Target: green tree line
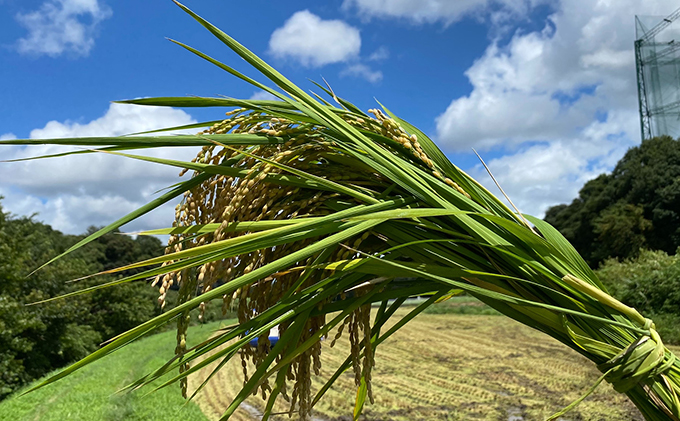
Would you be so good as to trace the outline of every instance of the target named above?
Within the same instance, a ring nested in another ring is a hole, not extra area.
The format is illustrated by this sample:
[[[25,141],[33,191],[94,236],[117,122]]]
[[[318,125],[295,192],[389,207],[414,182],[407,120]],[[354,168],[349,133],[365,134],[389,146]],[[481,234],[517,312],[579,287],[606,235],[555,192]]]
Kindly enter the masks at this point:
[[[132,283],[71,298],[32,306],[26,304],[57,296],[91,284],[108,281],[112,278],[67,282],[82,276],[130,263],[162,253],[162,243],[155,237],[138,237],[134,239],[126,235],[112,234],[101,237],[95,244],[57,261],[30,276],[29,272],[62,252],[82,237],[64,234],[28,217],[14,217],[4,212],[0,205],[0,400],[30,381],[80,358],[97,349],[100,343],[152,317],[159,311],[155,303],[156,291],[143,282]]]
[[[546,212],[545,220],[561,231],[593,268],[599,268],[598,275],[614,296],[656,321],[665,342],[680,343],[680,256],[677,252],[680,245],[680,142],[667,136],[663,136],[644,141],[639,146],[630,148],[611,173],[601,175],[585,184],[571,204],[556,205]]]
[[[585,184],[571,204],[565,204],[552,207],[546,212],[545,220],[560,230],[588,262],[591,266],[596,267],[607,258],[625,259],[637,257],[641,249],[660,250],[672,255],[680,245],[680,142],[666,136],[645,140],[639,146],[631,148],[617,164],[611,174],[603,174]]]

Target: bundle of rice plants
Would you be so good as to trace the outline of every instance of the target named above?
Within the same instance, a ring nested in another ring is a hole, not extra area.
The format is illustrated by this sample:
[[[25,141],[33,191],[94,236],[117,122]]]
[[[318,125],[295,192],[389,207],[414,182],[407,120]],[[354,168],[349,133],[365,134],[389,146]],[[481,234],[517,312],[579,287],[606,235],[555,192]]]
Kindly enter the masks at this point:
[[[585,397],[604,379],[626,394],[648,420],[680,420],[680,362],[663,344],[652,321],[612,297],[572,246],[550,224],[512,209],[452,163],[425,134],[381,105],[365,113],[323,85],[317,85],[329,98],[305,92],[235,40],[181,4],[176,4],[277,86],[273,89],[180,42],[171,41],[227,72],[275,96],[277,100],[247,100],[201,97],[140,99],[120,102],[138,105],[229,108],[227,119],[168,129],[206,128],[196,135],[143,136],[2,141],[6,144],[49,144],[87,146],[94,149],[74,153],[109,153],[193,172],[191,176],[146,205],[77,243],[68,253],[167,202],[181,198],[172,227],[142,233],[171,235],[165,255],[107,272],[113,273],[134,268],[147,268],[140,273],[77,292],[82,293],[146,278],[159,288],[161,306],[170,287],[179,286],[179,305],[115,338],[94,353],[36,386],[43,387],[116,350],[169,322],[178,324],[175,357],[157,370],[127,386],[132,389],[144,386],[171,372],[177,373],[159,388],[178,382],[186,395],[186,376],[218,361],[216,371],[232,358],[243,358],[244,385],[222,417],[226,420],[249,395],[259,393],[267,402],[263,419],[269,418],[279,395],[290,402],[290,410],[305,418],[343,371],[353,370],[357,391],[354,418],[359,416],[366,400],[372,400],[371,375],[376,348],[426,307],[464,291],[507,316],[547,334],[593,361],[603,375]],[[225,309],[235,306],[240,322],[222,330],[208,340],[190,349],[186,345],[190,310],[221,297]],[[311,391],[311,376],[320,370],[321,339],[330,335],[333,343],[345,335],[351,343],[350,354],[320,390]],[[201,146],[198,156],[191,163],[136,155],[125,150]],[[408,297],[418,295],[431,297],[385,331],[383,327]],[[273,346],[268,340],[268,331],[278,325],[280,338]],[[370,307],[379,302],[379,309],[372,319]],[[247,371],[247,360],[254,362],[255,371]],[[551,417],[555,419],[583,398]]]

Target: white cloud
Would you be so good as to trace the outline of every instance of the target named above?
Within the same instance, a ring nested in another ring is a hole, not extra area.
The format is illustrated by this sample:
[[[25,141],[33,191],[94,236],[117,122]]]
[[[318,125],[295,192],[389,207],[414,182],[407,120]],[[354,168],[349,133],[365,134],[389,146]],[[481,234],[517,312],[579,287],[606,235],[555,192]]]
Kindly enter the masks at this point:
[[[346,61],[357,57],[361,47],[361,39],[359,30],[340,20],[324,20],[307,10],[303,10],[295,13],[286,21],[282,27],[278,28],[272,33],[269,43],[270,52],[277,58],[290,58],[295,60],[307,67],[318,67],[328,64]]]
[[[368,66],[364,64],[360,63],[356,63],[346,67],[340,74],[340,76],[351,76],[363,78],[372,83],[376,83],[382,80],[383,74],[381,71],[372,69]]]
[[[15,19],[28,30],[27,36],[18,40],[17,45],[18,51],[23,54],[57,56],[65,52],[69,52],[83,56],[88,55],[94,44],[94,40],[99,23],[103,20],[111,16],[111,11],[106,5],[100,4],[98,0],[47,0],[35,11],[17,14]]]
[[[602,173],[610,170],[626,151],[630,147],[636,144],[626,133],[637,130],[637,112],[633,111],[611,113],[605,122],[593,122],[583,130],[579,138],[554,139],[550,141],[521,147],[517,152],[487,161],[488,166],[505,191],[522,212],[538,216],[543,216],[548,207],[561,203],[568,203],[575,198],[584,183]],[[480,163],[468,172],[479,181],[500,198],[500,193]]]
[[[248,99],[253,100],[278,100],[280,99],[270,93],[262,90],[261,90],[254,92],[252,96]]]
[[[164,107],[158,107],[140,106],[112,103],[104,115],[85,124],[69,121],[64,122],[50,121],[41,129],[31,130],[30,137],[34,139],[39,139],[63,137],[116,136],[137,132],[147,131],[168,126],[176,126],[195,123],[188,114],[181,110]]]
[[[39,212],[39,218],[59,230],[69,233],[82,233],[89,225],[101,225],[111,222],[146,203],[154,197],[156,191],[177,182],[179,169],[102,153],[92,153],[66,157],[8,163],[0,163],[0,195],[4,196],[3,207],[10,212],[21,215],[28,215]],[[103,116],[88,123],[61,122],[51,121],[42,128],[33,130],[30,138],[102,136],[113,136],[171,126],[190,124],[196,122],[184,111],[168,108],[112,104]],[[39,145],[26,147],[0,146],[0,156],[4,159],[15,159],[63,152],[74,148],[49,145]],[[173,208],[167,205],[125,228],[129,230],[168,226],[173,221]],[[189,160],[196,154],[192,148],[167,148],[154,151],[148,155],[172,159]],[[144,154],[137,150],[129,153]]]
[[[670,0],[625,0],[619,1],[561,0],[541,31],[531,32],[517,31],[506,46],[494,41],[466,72],[472,88],[470,94],[453,100],[446,110],[436,119],[438,141],[445,149],[469,151],[471,146],[481,150],[498,150],[513,153],[489,162],[493,172],[514,201],[519,202],[523,211],[541,215],[549,205],[571,201],[586,180],[611,169],[627,148],[640,142],[633,45],[634,37],[633,20],[635,14],[664,16],[672,12],[678,5]],[[472,172],[483,178],[489,178],[478,168]]]
[[[342,7],[347,10],[355,8],[360,16],[382,18],[396,18],[405,19],[419,24],[426,23],[442,22],[447,25],[458,21],[467,16],[491,13],[492,22],[500,23],[513,17],[526,15],[529,9],[539,3],[543,3],[543,0],[344,0]]]
[[[140,202],[132,201],[117,195],[108,195],[100,196],[64,194],[48,200],[41,200],[38,196],[21,194],[10,190],[5,193],[0,185],[0,191],[4,197],[2,204],[5,210],[17,215],[31,215],[37,213],[36,220],[42,221],[65,233],[76,234],[82,234],[90,226],[102,226],[114,221],[140,206]],[[172,209],[161,209],[147,215],[137,222],[123,228],[131,232],[141,228],[170,226],[172,221]]]
[[[637,107],[633,44],[634,32],[630,25],[635,13],[643,12],[662,15],[674,9],[671,0],[604,2],[592,2],[588,0],[563,0],[558,11],[551,16],[543,31],[516,34],[507,45],[500,46],[494,41],[466,73],[473,88],[469,95],[454,100],[437,120],[438,137],[451,148],[466,149],[471,145],[489,147],[496,145],[507,145],[507,141],[521,142],[576,135],[603,111],[632,110]]]
[[[7,133],[0,135],[0,141],[5,140],[12,140],[16,139],[16,136],[12,133]]]
[[[385,60],[389,57],[390,53],[388,48],[384,46],[381,46],[369,56],[367,60],[370,61],[381,61]]]

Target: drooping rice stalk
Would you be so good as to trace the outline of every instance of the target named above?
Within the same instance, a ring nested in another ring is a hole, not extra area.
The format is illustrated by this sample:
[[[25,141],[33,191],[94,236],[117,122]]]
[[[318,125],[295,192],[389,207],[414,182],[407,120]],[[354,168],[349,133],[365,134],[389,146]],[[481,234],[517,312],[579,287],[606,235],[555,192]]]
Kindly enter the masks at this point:
[[[165,323],[177,322],[176,357],[159,369],[128,386],[139,388],[171,372],[177,373],[160,388],[179,381],[186,395],[186,377],[216,361],[219,369],[232,358],[242,358],[245,384],[223,416],[226,420],[249,394],[260,394],[267,402],[264,420],[269,417],[279,396],[290,402],[290,411],[305,417],[343,371],[352,369],[358,390],[354,413],[356,420],[367,399],[372,402],[371,373],[375,348],[426,307],[464,290],[513,319],[544,332],[593,361],[608,382],[631,399],[648,420],[680,420],[680,363],[661,341],[652,321],[611,297],[581,257],[555,229],[540,219],[516,213],[474,180],[451,163],[427,136],[383,107],[365,113],[320,85],[336,105],[303,91],[240,44],[180,4],[183,9],[281,89],[277,92],[184,44],[176,43],[228,72],[278,97],[273,101],[220,98],[159,98],[123,101],[129,104],[190,107],[207,106],[230,108],[225,120],[182,127],[207,129],[196,135],[2,141],[6,144],[44,144],[87,145],[100,151],[192,171],[192,176],[147,205],[81,241],[73,250],[169,201],[181,197],[172,227],[143,234],[171,234],[165,255],[108,272],[144,267],[142,273],[81,291],[85,292],[139,279],[151,279],[159,289],[161,306],[170,287],[179,286],[180,302],[161,315],[109,341],[107,345],[36,387],[44,386],[120,348]],[[189,311],[217,298],[237,310],[239,322],[194,348],[186,349]],[[347,336],[351,352],[320,391],[311,390],[311,375],[320,373],[321,338],[331,337],[331,345]],[[180,146],[202,146],[199,155],[190,163],[122,153],[126,150]],[[407,297],[424,294],[432,297],[386,331],[382,328]],[[281,339],[272,347],[267,332],[278,325]],[[372,303],[381,303],[372,321],[370,310]],[[254,362],[255,372],[248,372],[247,360]],[[247,344],[256,338],[256,348]]]

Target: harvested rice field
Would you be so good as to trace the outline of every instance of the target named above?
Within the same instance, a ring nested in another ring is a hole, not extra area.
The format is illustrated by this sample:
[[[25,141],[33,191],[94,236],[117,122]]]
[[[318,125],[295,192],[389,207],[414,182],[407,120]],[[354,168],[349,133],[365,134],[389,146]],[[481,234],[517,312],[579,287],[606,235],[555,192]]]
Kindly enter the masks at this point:
[[[473,420],[524,421],[544,420],[583,394],[598,379],[599,373],[591,362],[549,337],[505,317],[481,315],[439,314],[421,314],[377,349],[373,380],[375,404],[368,403],[360,419],[368,421],[407,420]],[[626,397],[618,394],[604,382],[596,391],[575,409],[560,419],[564,421],[627,421],[644,419]],[[217,420],[243,382],[240,359],[236,358],[224,369],[218,373],[198,396],[197,403],[209,419]],[[351,420],[355,393],[354,376],[351,370],[345,373],[315,408],[314,421]],[[323,346],[323,377],[327,379],[348,355],[349,348],[344,337],[331,349],[327,340]],[[233,419],[242,421],[259,419],[265,403],[258,397],[251,397],[237,411]],[[206,369],[190,381],[190,388],[198,386],[211,370]],[[283,412],[287,410],[286,402],[280,398],[276,411]],[[315,392],[323,383],[316,378],[312,386]],[[278,420],[289,419],[287,415],[272,417]],[[407,310],[401,310],[394,316],[404,316]]]

